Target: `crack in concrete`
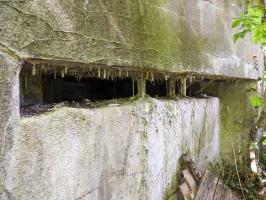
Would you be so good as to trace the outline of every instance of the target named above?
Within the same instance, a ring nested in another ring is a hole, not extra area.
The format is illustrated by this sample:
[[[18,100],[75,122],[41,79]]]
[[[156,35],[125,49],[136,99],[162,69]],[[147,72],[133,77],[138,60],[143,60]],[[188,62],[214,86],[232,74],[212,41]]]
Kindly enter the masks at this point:
[[[108,20],[110,26],[114,31],[116,34],[121,40],[123,44],[127,44],[126,40],[123,35],[123,34],[115,20],[115,19],[108,10],[105,5],[102,1],[103,0],[98,0],[99,3],[103,10],[103,13],[106,13],[106,16]]]
[[[27,13],[20,9],[15,6],[11,5],[9,4],[11,3],[3,2],[3,4],[11,8],[24,15],[32,17],[39,19],[45,23],[54,33],[65,33],[75,35],[81,36],[91,40],[101,41],[106,42],[113,43],[119,45],[126,45],[128,44],[117,42],[119,41],[111,41],[106,39],[100,38],[91,37],[83,33],[78,32],[74,31],[58,30],[55,29],[51,24],[41,17],[30,13]]]
[[[1,55],[1,51],[5,53],[6,53],[13,58],[17,59],[15,60],[20,60],[20,58],[15,51],[11,49],[11,48],[4,44],[0,41],[0,53]]]
[[[78,200],[82,199],[91,193],[100,189],[102,186],[98,186],[100,187],[96,187],[91,189],[90,190],[79,197],[78,197],[73,200]]]

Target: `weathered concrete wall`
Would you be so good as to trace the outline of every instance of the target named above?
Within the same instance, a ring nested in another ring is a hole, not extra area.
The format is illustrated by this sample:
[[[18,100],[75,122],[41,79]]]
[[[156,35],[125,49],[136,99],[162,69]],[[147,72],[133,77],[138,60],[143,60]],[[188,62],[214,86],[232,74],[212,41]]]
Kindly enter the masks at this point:
[[[237,45],[233,45],[231,24],[232,18],[239,15],[241,4],[238,0],[140,0],[96,0],[92,1],[86,0],[78,0],[74,1],[68,0],[18,0],[16,1],[0,1],[0,42],[16,52],[21,58],[41,58],[66,60],[74,62],[93,63],[123,66],[147,67],[176,72],[191,71],[202,73],[251,78],[258,78],[258,73],[253,65],[252,56],[256,55],[262,67],[262,51],[247,40],[240,41]]]
[[[176,101],[164,101],[148,98],[131,104],[114,107],[106,107],[95,109],[82,109],[63,107],[53,112],[34,117],[20,119],[19,132],[13,139],[14,143],[10,152],[9,163],[6,167],[7,173],[4,183],[13,200],[45,199],[53,200],[94,199],[160,199],[174,197],[177,184],[176,173],[178,169],[178,161],[181,154],[190,152],[193,158],[201,169],[210,161],[215,160],[219,152],[219,102],[218,98],[202,99],[184,99]]]
[[[19,89],[18,91],[19,83],[19,72],[20,67],[17,56],[15,56],[4,47],[0,45],[0,192],[2,199],[8,196],[8,192],[5,189],[3,182],[6,176],[6,166],[8,166],[8,159],[10,159],[10,151],[9,151],[12,146],[13,138],[17,131],[17,127],[19,119]]]
[[[228,82],[208,84],[208,82],[204,87],[207,91],[211,92],[212,96],[218,97],[220,101],[220,117],[221,121],[220,128],[220,133],[221,137],[220,146],[221,157],[226,158],[233,156],[232,145],[234,145],[235,149],[240,150],[241,154],[245,153],[245,149],[248,147],[247,142],[249,138],[251,130],[254,126],[256,120],[258,116],[258,110],[254,109],[251,105],[249,99],[252,94],[248,92],[250,88],[256,88],[256,81],[240,81],[238,82],[234,82],[232,83]]]

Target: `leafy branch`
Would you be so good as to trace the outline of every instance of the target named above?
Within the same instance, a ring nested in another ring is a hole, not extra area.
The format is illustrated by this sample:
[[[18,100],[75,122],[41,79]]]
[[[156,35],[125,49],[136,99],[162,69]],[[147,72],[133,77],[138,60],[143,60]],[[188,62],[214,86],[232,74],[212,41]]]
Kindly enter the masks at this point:
[[[266,46],[266,23],[264,19],[265,13],[264,6],[261,2],[261,1],[256,0],[254,4],[251,4],[250,1],[246,1],[247,7],[248,7],[246,12],[241,13],[239,18],[234,18],[234,20],[231,27],[235,29],[238,28],[238,32],[234,34],[233,38],[235,43],[239,38],[244,38],[247,33],[251,32],[252,34],[252,39],[255,44],[261,44],[262,46]]]

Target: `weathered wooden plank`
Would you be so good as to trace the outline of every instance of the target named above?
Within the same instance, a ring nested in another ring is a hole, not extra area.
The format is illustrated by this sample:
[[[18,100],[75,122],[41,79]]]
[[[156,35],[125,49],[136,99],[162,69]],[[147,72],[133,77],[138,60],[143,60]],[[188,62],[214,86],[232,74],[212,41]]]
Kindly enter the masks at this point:
[[[196,195],[195,200],[238,200],[241,199],[237,197],[227,186],[223,184],[222,180],[219,179],[212,170],[208,168],[205,173],[199,186],[199,189]]]

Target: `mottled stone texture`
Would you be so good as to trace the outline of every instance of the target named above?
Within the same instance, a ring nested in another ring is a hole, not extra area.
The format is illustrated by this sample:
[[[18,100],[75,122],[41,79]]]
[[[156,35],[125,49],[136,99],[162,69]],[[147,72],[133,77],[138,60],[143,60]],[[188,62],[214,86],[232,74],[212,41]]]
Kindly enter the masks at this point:
[[[1,46],[0,47],[0,199],[4,199],[8,197],[9,193],[5,190],[4,181],[6,177],[6,166],[8,166],[8,157],[9,159],[13,156],[10,156],[10,149],[12,146],[13,138],[16,133],[19,117],[19,89],[18,91],[19,83],[19,68],[20,70],[19,64],[17,58],[12,55],[11,53]]]
[[[145,199],[156,200],[174,198],[178,182],[176,175],[181,154],[189,152],[200,169],[204,168],[208,162],[216,159],[219,153],[219,100],[215,98],[197,100],[193,99],[174,100],[164,101],[149,98],[127,105],[94,109],[82,109],[62,107],[55,111],[35,117],[25,118],[20,121],[19,131],[14,138],[14,143],[11,150],[13,154],[7,167],[7,177],[5,181],[6,190],[17,200],[47,199],[52,200],[67,200],[80,199],[85,200],[126,199]]]
[[[237,45],[233,45],[231,24],[232,18],[238,16],[242,6],[238,0],[137,0],[37,0],[10,1],[0,1],[0,42],[16,52],[23,58],[40,58],[59,59],[87,63],[94,63],[112,65],[118,65],[123,67],[134,66],[139,68],[146,67],[176,72],[191,71],[202,73],[251,78],[257,78],[258,74],[253,65],[252,56],[258,56],[259,63],[262,64],[262,51],[247,40],[240,41]]]
[[[242,136],[246,137],[252,124],[253,113],[248,104],[246,89],[255,83],[243,82],[237,86],[231,84],[213,86],[213,95],[219,97],[221,102],[221,110],[218,98],[202,99],[182,99],[175,101],[163,101],[147,99],[127,105],[116,107],[107,107],[93,110],[87,109],[61,108],[52,113],[19,120],[19,81],[19,61],[33,58],[68,61],[89,64],[93,63],[126,67],[158,69],[173,72],[191,71],[205,74],[229,76],[252,79],[258,78],[259,74],[254,67],[252,57],[256,55],[261,70],[262,62],[262,54],[259,47],[252,45],[249,40],[243,40],[234,46],[232,39],[231,20],[241,11],[241,5],[238,0],[82,0],[0,0],[0,146],[1,150],[0,199],[16,200],[121,199],[174,199],[175,191],[178,181],[175,175],[179,164],[178,160],[181,154],[190,152],[200,169],[210,160],[216,159],[221,144],[221,153],[231,153],[231,143],[236,142],[242,145]],[[41,93],[38,86],[28,92],[39,97]]]

